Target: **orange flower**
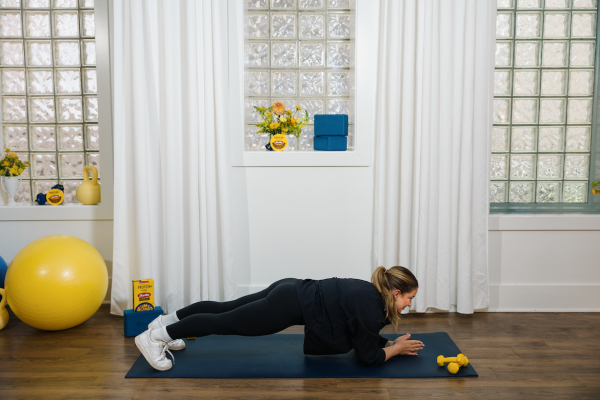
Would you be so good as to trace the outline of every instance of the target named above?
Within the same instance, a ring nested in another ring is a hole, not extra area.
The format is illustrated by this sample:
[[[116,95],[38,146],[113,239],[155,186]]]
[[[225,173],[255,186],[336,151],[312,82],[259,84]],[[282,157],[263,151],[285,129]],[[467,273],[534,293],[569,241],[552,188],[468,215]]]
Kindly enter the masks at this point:
[[[296,124],[297,120],[297,119],[292,117],[291,120],[291,125],[294,126]]]
[[[285,112],[285,104],[281,101],[277,101],[273,103],[272,108],[273,113],[280,116],[281,115]]]
[[[600,189],[592,189],[592,191],[594,195],[599,194],[600,194]]]

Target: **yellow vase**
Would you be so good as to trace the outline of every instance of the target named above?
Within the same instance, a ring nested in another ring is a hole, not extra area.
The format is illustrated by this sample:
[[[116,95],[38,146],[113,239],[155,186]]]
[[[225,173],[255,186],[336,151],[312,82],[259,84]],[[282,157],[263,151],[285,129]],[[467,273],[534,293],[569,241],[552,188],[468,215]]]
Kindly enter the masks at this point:
[[[0,330],[1,330],[8,324],[9,316],[8,312],[5,307],[7,300],[6,293],[5,289],[0,289],[0,295],[2,296],[2,300],[0,303]]]
[[[79,201],[83,204],[88,205],[95,205],[101,201],[101,189],[100,185],[97,181],[98,177],[98,170],[94,167],[89,165],[84,167],[83,172],[84,179],[82,184],[78,188],[76,192],[76,196]],[[92,170],[92,181],[89,180],[89,175],[88,171]]]

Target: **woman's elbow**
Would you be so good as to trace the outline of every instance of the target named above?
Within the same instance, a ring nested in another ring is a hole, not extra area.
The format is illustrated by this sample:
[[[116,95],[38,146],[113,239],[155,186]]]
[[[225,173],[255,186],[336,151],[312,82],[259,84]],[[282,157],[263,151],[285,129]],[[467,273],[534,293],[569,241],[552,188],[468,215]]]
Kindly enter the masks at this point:
[[[381,357],[377,355],[373,357],[357,357],[358,361],[361,366],[368,367],[375,367],[380,365],[384,363],[385,361],[385,357]]]

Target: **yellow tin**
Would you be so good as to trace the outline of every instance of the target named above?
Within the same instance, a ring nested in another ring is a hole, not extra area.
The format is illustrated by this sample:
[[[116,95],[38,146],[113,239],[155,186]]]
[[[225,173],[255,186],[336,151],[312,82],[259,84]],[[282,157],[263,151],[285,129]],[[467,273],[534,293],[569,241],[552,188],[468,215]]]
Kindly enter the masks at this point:
[[[64,200],[64,193],[62,190],[58,189],[50,189],[46,195],[46,201],[52,205],[60,205]]]
[[[270,143],[271,148],[275,151],[283,151],[287,146],[287,137],[283,135],[279,134],[277,134],[272,136]]]

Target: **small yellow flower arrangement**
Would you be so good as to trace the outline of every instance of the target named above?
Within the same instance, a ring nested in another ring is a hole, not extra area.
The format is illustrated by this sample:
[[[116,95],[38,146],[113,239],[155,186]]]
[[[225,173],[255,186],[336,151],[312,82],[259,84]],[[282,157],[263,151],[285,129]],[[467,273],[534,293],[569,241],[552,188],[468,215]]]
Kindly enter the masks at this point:
[[[6,148],[7,155],[0,161],[0,176],[15,177],[20,176],[23,171],[31,164],[28,160],[24,163],[18,159],[18,157],[16,153],[10,151],[10,148]]]
[[[309,118],[307,111],[295,105],[295,111],[287,110],[285,104],[281,101],[276,101],[269,107],[259,107],[255,106],[255,112],[261,115],[263,121],[255,125],[258,129],[256,133],[267,133],[271,135],[280,134],[286,135],[291,134],[298,138],[300,135],[303,127],[308,124]],[[304,110],[304,115],[301,114]]]
[[[597,189],[592,189],[592,193],[595,195],[600,194],[600,181],[595,181],[597,182],[592,182],[592,188],[596,188],[597,186]]]

